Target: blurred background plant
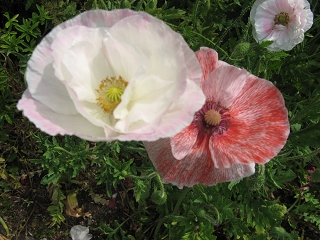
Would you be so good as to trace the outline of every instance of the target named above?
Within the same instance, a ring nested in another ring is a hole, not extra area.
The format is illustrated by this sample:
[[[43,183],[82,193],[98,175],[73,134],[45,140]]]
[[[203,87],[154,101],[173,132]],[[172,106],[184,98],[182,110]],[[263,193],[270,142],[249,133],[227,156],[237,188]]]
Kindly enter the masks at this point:
[[[249,14],[253,0],[167,0],[66,0],[3,0],[1,4],[0,54],[0,200],[0,236],[15,237],[23,232],[36,238],[68,239],[71,226],[79,224],[90,226],[90,232],[97,239],[320,239],[320,163],[319,158],[320,154],[320,53],[320,28],[319,5],[317,0],[309,0],[314,14],[314,25],[307,33],[303,42],[288,52],[270,52],[265,48],[270,42],[259,44],[252,38]],[[36,44],[56,25],[86,10],[93,9],[111,9],[129,8],[139,11],[145,11],[163,20],[176,31],[180,32],[194,51],[205,45],[218,51],[220,59],[249,71],[258,76],[272,81],[284,95],[291,125],[291,132],[287,144],[277,157],[264,166],[257,166],[256,174],[240,181],[219,184],[213,187],[197,186],[181,190],[171,185],[163,185],[149,160],[142,144],[137,142],[90,143],[75,137],[64,136],[49,137],[38,130],[16,110],[16,104],[26,86],[24,80],[26,64]]]

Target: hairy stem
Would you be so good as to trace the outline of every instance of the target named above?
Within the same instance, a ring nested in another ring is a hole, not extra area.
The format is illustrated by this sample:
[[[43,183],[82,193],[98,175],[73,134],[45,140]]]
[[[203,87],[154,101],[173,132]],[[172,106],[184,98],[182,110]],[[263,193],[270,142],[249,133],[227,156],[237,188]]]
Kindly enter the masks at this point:
[[[152,172],[151,174],[144,176],[139,176],[131,175],[127,176],[130,178],[143,179],[151,179],[156,176],[157,176],[157,172]]]
[[[311,157],[317,155],[319,152],[320,154],[320,148],[308,154],[296,156],[285,158],[284,158],[279,161],[283,162],[291,160],[299,159],[304,158]]]
[[[0,215],[0,222],[5,230],[6,231],[6,235],[9,236],[10,234],[9,229],[7,225],[4,221],[2,217]]]

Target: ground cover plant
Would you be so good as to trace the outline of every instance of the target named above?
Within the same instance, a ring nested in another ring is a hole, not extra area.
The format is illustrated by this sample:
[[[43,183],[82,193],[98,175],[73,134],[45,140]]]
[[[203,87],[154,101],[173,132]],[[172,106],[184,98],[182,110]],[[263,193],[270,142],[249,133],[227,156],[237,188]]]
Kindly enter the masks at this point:
[[[1,5],[0,46],[1,59],[0,74],[0,232],[0,239],[71,239],[70,231],[73,226],[80,225],[87,227],[93,239],[277,239],[320,239],[320,163],[319,158],[320,154],[320,57],[319,53],[320,23],[318,0],[310,0],[310,8],[313,14],[313,25],[303,31],[304,38],[288,46],[269,41],[260,41],[259,34],[252,34],[255,20],[250,12],[255,1],[247,0],[198,0],[190,1],[174,0],[170,1],[144,0],[87,0],[48,1],[40,0],[4,0]],[[179,188],[171,184],[176,181],[166,177],[162,171],[157,172],[143,143],[138,141],[87,141],[74,136],[49,136],[35,127],[17,108],[17,103],[27,87],[25,76],[27,62],[39,42],[57,25],[85,11],[94,9],[113,10],[122,8],[143,11],[163,21],[174,31],[180,33],[193,52],[205,47],[216,50],[219,60],[246,70],[256,76],[268,80],[278,88],[284,98],[290,125],[290,134],[280,153],[265,164],[254,166],[256,173],[245,178],[210,186],[196,184],[188,187],[178,184]],[[286,21],[286,15],[282,14],[277,21]],[[169,183],[163,185],[162,179]]]

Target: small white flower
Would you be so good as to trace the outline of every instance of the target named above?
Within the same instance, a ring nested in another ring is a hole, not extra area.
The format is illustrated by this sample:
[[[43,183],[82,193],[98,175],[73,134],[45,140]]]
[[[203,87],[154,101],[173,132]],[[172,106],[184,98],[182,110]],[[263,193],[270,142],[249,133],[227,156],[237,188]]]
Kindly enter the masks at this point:
[[[306,0],[257,0],[253,5],[250,14],[250,19],[252,23],[253,31],[253,36],[257,42],[270,41],[275,41],[267,48],[272,51],[291,50],[296,45],[303,41],[305,32],[310,29],[313,23],[313,14],[310,9],[310,3]]]
[[[72,240],[90,240],[92,237],[91,233],[90,235],[89,233],[89,229],[90,228],[79,225],[76,225],[71,228],[70,233]]]

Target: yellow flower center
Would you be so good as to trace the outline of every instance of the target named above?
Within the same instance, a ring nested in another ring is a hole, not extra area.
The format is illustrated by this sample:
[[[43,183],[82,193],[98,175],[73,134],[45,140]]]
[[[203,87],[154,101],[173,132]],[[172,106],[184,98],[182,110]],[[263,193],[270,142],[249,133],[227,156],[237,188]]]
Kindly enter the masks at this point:
[[[97,99],[97,105],[101,108],[102,108],[105,113],[109,113],[112,114],[114,110],[118,105],[121,101],[121,97],[124,91],[128,84],[128,82],[124,81],[122,77],[120,75],[118,78],[114,77],[109,78],[109,77],[101,81],[100,86],[99,84],[99,89],[96,89],[99,95]]]
[[[204,118],[205,122],[210,125],[217,125],[219,124],[221,120],[221,116],[220,113],[214,110],[210,110],[205,113]]]
[[[289,13],[284,12],[280,12],[282,13],[277,14],[274,19],[275,24],[286,26],[287,26],[290,20],[290,18],[288,14]]]

